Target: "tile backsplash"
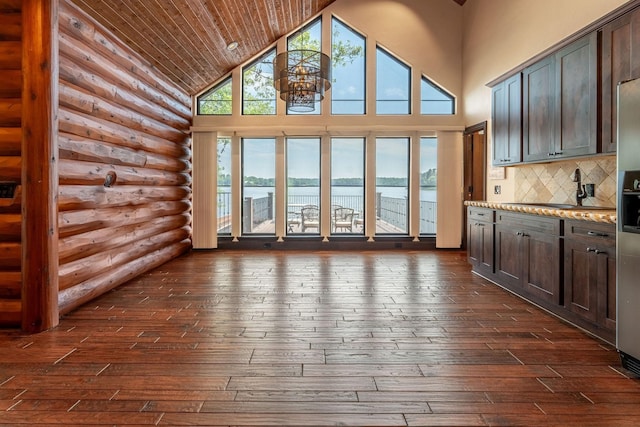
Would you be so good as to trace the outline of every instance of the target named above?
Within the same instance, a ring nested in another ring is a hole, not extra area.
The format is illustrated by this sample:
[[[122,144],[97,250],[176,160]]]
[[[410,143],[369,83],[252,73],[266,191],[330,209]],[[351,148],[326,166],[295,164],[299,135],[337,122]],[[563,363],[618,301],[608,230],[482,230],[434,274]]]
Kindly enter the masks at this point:
[[[577,185],[572,179],[576,168],[580,168],[583,184],[595,184],[595,197],[590,197],[583,200],[583,206],[616,206],[616,156],[610,156],[602,157],[579,159],[540,164],[523,165],[515,168],[515,197],[517,202],[538,202],[575,204]]]

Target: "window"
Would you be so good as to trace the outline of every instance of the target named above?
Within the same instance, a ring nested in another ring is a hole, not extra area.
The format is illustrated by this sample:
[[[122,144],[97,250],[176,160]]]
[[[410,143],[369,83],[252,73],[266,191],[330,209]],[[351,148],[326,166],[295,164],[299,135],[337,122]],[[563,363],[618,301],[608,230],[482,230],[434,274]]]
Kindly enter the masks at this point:
[[[453,97],[443,89],[425,77],[423,76],[421,80],[421,114],[428,115],[451,115],[455,114],[455,103]]]
[[[331,97],[332,101],[331,109],[333,115],[343,115],[347,114],[360,115],[365,114],[366,100],[365,96],[366,90],[365,68],[366,64],[365,55],[365,38],[337,19],[333,17],[332,22],[332,80]]]
[[[322,46],[321,41],[322,37],[321,30],[321,18],[318,18],[287,38],[287,50],[308,49],[318,51],[322,51]]]
[[[276,53],[275,49],[267,53],[243,70],[243,98],[242,113],[245,115],[272,115],[276,114],[276,91],[273,82],[273,61]]]
[[[437,139],[433,137],[422,137],[420,140],[420,234],[436,234],[437,212]]]
[[[322,23],[320,17],[287,38],[287,50],[313,50],[318,52],[322,52]],[[321,112],[321,103],[317,102],[316,101],[314,110],[306,112],[298,112],[290,110],[287,110],[287,114],[294,115],[319,115]]]
[[[403,115],[410,114],[411,110],[410,105],[410,92],[411,70],[408,66],[403,63],[382,48],[378,47],[377,52],[376,83],[376,113],[380,115]]]
[[[275,178],[275,138],[243,138],[242,143],[242,166],[243,170],[242,177],[242,198],[243,202],[242,209],[242,229],[244,234],[275,234],[274,210]]]
[[[217,218],[218,222],[217,231],[219,235],[231,235],[231,139],[219,137],[217,141]]]
[[[409,190],[408,186],[409,158],[409,138],[376,138],[376,219],[376,234],[408,234],[408,202]]]
[[[303,233],[320,234],[320,138],[287,138],[287,234]]]
[[[331,233],[336,234],[364,234],[364,186],[365,142],[364,138],[331,138],[331,184],[332,222]]]
[[[197,114],[202,115],[232,115],[232,79],[230,75],[229,77],[199,97],[197,103]]]

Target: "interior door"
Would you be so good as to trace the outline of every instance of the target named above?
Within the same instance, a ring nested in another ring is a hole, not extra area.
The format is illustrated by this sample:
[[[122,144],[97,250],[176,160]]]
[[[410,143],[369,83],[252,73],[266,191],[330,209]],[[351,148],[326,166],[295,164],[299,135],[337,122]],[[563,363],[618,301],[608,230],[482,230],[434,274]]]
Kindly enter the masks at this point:
[[[486,152],[486,121],[464,129],[464,155],[463,159],[464,165],[464,201],[478,201],[485,200]],[[464,248],[466,248],[466,224],[467,220],[466,207],[463,206],[462,243]]]

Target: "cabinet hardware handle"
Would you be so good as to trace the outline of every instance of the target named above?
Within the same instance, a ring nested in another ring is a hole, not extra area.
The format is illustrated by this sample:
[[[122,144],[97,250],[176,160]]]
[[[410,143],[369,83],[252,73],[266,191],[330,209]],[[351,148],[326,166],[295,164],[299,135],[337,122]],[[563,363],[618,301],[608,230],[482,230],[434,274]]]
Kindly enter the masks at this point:
[[[485,214],[483,213],[476,213],[476,215],[481,216],[485,216]]]
[[[476,226],[484,227],[486,225],[483,223],[476,222],[475,225]]]
[[[596,255],[603,254],[607,254],[607,252],[596,248],[587,247],[587,252],[592,252],[596,254]]]
[[[591,231],[589,231],[588,230],[587,235],[591,236],[602,237],[608,237],[608,235],[607,233],[603,233]]]

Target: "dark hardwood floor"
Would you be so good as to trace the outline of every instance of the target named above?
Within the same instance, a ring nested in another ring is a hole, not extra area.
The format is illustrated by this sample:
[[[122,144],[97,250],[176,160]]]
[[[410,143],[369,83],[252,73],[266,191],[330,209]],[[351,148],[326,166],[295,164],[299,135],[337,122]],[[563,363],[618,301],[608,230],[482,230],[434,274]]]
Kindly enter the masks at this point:
[[[0,331],[0,425],[89,425],[370,426],[637,426],[640,421],[640,381],[621,368],[615,348],[590,336],[471,273],[463,251],[416,252],[395,251],[339,252],[286,252],[266,251],[196,251],[150,272],[66,316],[56,329],[36,335],[25,335],[15,331]]]

